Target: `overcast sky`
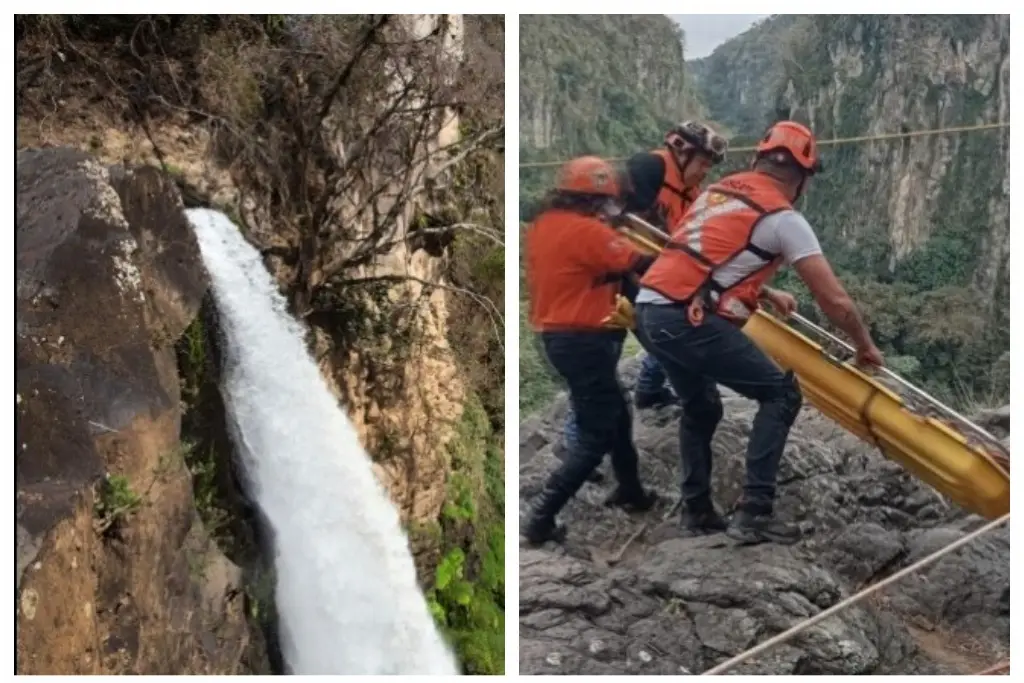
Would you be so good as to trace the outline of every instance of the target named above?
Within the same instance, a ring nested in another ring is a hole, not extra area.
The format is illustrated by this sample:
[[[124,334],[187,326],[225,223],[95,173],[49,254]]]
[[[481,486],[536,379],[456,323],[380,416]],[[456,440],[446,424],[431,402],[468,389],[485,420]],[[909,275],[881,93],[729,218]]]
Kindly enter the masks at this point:
[[[667,16],[678,22],[685,32],[685,56],[686,60],[701,58],[708,55],[719,45],[749,28],[751,24],[770,15],[734,14],[700,15],[671,14]]]

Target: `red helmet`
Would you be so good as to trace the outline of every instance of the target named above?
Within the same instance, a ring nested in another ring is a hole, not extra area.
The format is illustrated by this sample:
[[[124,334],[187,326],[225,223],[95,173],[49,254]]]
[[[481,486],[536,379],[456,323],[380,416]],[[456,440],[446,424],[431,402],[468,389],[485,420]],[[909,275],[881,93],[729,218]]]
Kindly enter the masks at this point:
[[[785,160],[794,162],[810,175],[820,173],[823,169],[814,135],[806,126],[793,121],[782,121],[772,125],[756,146],[756,153],[758,158],[769,156],[775,153],[783,153]]]
[[[612,166],[606,161],[596,156],[583,156],[569,161],[560,168],[556,180],[556,189],[565,192],[613,197],[618,197],[620,190],[617,174]]]

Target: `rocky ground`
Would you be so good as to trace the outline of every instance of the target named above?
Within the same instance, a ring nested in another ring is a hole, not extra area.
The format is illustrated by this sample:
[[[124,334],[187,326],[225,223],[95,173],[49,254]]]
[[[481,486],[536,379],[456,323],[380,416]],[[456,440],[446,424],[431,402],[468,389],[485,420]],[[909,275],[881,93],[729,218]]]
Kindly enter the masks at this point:
[[[643,479],[667,499],[649,513],[632,515],[601,506],[613,483],[608,462],[603,465],[604,482],[587,484],[561,514],[570,527],[567,543],[520,550],[520,671],[524,674],[697,674],[783,631],[984,524],[986,520],[963,512],[810,407],[805,407],[792,432],[781,468],[778,515],[800,522],[806,536],[799,545],[738,547],[723,535],[692,539],[680,537],[672,507],[678,495],[678,407],[639,411],[634,421]],[[948,674],[977,672],[1009,656],[1009,526],[1004,526],[731,671],[737,674]],[[743,473],[743,451],[757,405],[723,389],[726,415],[716,435],[715,500],[728,513],[739,496]],[[563,395],[544,413],[520,425],[520,510],[524,515],[554,465],[566,403]],[[1008,439],[1008,408],[986,415],[987,427]],[[640,364],[632,358],[621,366],[622,381],[631,387]]]

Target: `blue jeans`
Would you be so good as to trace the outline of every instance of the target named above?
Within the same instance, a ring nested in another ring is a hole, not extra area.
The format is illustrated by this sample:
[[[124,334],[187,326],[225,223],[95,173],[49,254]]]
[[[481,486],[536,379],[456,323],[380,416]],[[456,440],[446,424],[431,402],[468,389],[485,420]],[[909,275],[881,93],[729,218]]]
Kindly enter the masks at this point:
[[[790,429],[802,406],[802,397],[792,372],[783,372],[737,327],[717,315],[709,314],[700,326],[690,325],[684,306],[640,304],[637,308],[637,336],[643,346],[659,360],[684,407],[680,423],[680,453],[682,469],[682,496],[689,509],[697,511],[711,506],[712,438],[724,412],[717,385],[721,384],[758,403],[746,454],[746,478],[742,506],[755,514],[770,513],[775,495],[778,469]]]
[[[637,380],[636,387],[637,393],[649,393],[654,394],[661,390],[667,384],[667,375],[655,357],[649,353],[644,355],[640,373]],[[566,447],[571,449],[578,441],[579,431],[575,413],[570,406],[565,418],[563,433],[563,437]]]

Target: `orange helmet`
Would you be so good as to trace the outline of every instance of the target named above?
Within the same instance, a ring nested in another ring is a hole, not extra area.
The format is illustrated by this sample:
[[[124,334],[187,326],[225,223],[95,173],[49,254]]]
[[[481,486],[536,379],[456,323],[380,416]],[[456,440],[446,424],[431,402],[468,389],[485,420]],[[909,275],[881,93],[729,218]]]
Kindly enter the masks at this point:
[[[618,197],[620,190],[617,174],[611,164],[596,156],[583,156],[569,161],[560,168],[556,182],[556,190],[563,192],[614,197]]]
[[[774,152],[783,152],[811,176],[823,170],[815,138],[810,129],[803,125],[793,121],[782,121],[772,125],[757,145],[756,152],[758,158],[770,155]]]

